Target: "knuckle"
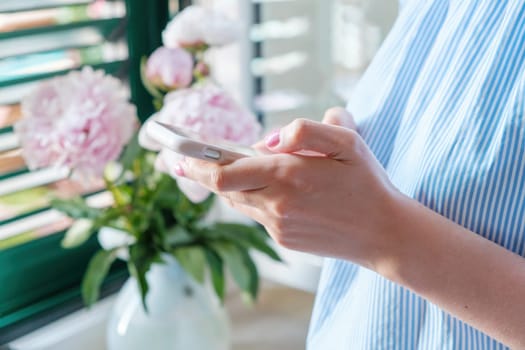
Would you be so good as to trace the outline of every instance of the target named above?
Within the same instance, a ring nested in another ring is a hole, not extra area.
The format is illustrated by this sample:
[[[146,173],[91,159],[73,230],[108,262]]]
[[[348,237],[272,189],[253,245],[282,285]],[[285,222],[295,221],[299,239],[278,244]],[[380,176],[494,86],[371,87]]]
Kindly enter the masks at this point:
[[[238,192],[234,192],[232,200],[236,202],[241,204],[250,205],[254,204],[252,200],[250,200],[250,198],[246,192],[242,191]]]
[[[279,218],[272,220],[270,225],[266,226],[275,242],[281,246],[286,248],[293,249],[297,247],[297,239],[293,232],[293,226],[290,219],[285,217],[286,218]]]
[[[348,130],[348,134],[345,140],[345,141],[347,147],[351,147],[351,149],[355,149],[359,142],[359,135],[353,130]]]
[[[271,165],[272,172],[277,180],[280,182],[285,182],[293,175],[292,173],[293,171],[290,166],[290,156],[285,154],[280,154],[274,156],[271,161]]]
[[[281,154],[276,154],[269,158],[269,159],[267,164],[274,174],[275,173],[283,167],[284,164],[285,166],[285,159],[284,161],[285,155]]]
[[[308,136],[310,128],[310,122],[307,120],[303,118],[298,118],[300,119],[295,119],[291,124],[292,137],[290,138],[294,141],[299,142],[304,140],[308,138]]]
[[[287,215],[288,209],[288,205],[287,201],[283,200],[278,200],[273,202],[270,209],[273,215],[279,220]]]
[[[294,168],[289,166],[286,166],[279,169],[279,175],[278,175],[284,183],[287,183],[294,179],[296,172]]]
[[[324,114],[324,121],[326,122],[330,122],[341,123],[345,112],[347,111],[341,107],[332,107],[328,109],[327,109]]]
[[[274,225],[273,225],[276,232],[278,232],[282,234],[286,232],[286,219],[280,217],[274,220]]]
[[[296,246],[293,239],[290,236],[290,235],[285,232],[276,232],[275,237],[276,243],[283,247],[290,249],[294,249]]]
[[[347,147],[350,151],[355,157],[360,157],[363,155],[364,149],[364,144],[361,138],[358,133],[353,130],[349,130],[349,133],[347,138],[346,138],[344,147]]]
[[[210,178],[211,186],[217,190],[220,191],[224,191],[226,188],[225,184],[226,186],[225,178],[224,174],[220,168],[217,168],[212,171],[211,170]]]
[[[296,191],[298,191],[301,193],[310,193],[314,192],[314,187],[311,182],[307,180],[300,176],[297,176],[292,179],[294,188],[295,186]]]
[[[287,241],[287,240],[284,235],[283,235],[279,233],[274,233],[274,237],[273,235],[275,241],[278,245],[283,247],[288,248]]]

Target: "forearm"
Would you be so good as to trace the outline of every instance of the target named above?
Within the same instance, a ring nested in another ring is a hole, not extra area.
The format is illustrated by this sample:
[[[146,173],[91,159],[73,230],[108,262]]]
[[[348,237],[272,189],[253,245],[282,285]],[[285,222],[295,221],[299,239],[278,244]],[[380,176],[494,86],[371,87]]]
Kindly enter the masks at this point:
[[[525,259],[474,233],[437,214],[413,200],[404,197],[397,200],[392,222],[393,254],[376,264],[377,271],[393,281],[403,285],[462,320],[513,348],[525,348]]]

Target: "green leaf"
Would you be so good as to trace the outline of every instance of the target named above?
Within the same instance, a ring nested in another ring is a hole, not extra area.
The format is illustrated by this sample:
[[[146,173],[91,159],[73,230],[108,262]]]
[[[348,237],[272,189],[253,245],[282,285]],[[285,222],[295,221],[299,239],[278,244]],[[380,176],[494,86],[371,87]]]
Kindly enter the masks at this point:
[[[248,290],[248,294],[251,298],[252,302],[256,300],[258,294],[259,286],[259,274],[256,266],[253,260],[249,254],[245,250],[241,250],[241,253],[244,257],[245,264],[250,272],[250,281]]]
[[[167,235],[167,231],[164,219],[160,211],[154,211],[151,216],[151,221],[149,224],[149,229],[152,233],[153,231],[152,238],[155,244],[160,247],[166,248]]]
[[[251,248],[255,249],[263,253],[275,261],[282,261],[282,260],[272,247],[268,243],[270,239],[266,232],[258,226],[251,226],[235,223],[217,223],[212,226],[207,228],[206,227],[207,235],[230,240],[239,244],[248,249]]]
[[[239,249],[236,245],[228,242],[212,242],[211,246],[219,255],[224,263],[225,263],[236,284],[244,291],[248,291],[252,288],[251,272],[250,267],[246,263],[245,257],[243,254],[243,250]]]
[[[118,207],[123,207],[127,206],[132,203],[132,198],[134,191],[132,187],[126,184],[115,185],[107,180],[106,182],[106,186],[113,196],[114,202]]]
[[[125,218],[122,216],[125,215],[123,212],[120,208],[111,207],[107,207],[103,212],[97,223],[102,227],[105,226],[117,226],[118,224],[122,224]],[[120,229],[124,229],[122,230],[128,229],[123,226],[121,227],[117,227]]]
[[[204,282],[205,272],[205,265],[206,261],[205,254],[202,247],[182,247],[176,249],[172,252],[174,256],[182,267],[187,272],[197,281],[202,284]]]
[[[132,168],[132,165],[135,160],[139,158],[144,151],[141,147],[138,141],[138,133],[136,133],[127,145],[124,150],[120,157],[120,162],[124,169],[128,170]],[[121,174],[125,174],[124,170]]]
[[[162,109],[164,102],[164,98],[159,97],[155,97],[153,101],[153,105],[156,111],[160,111]]]
[[[100,288],[111,266],[117,257],[117,248],[108,251],[104,250],[98,251],[93,257],[89,263],[88,267],[83,279],[82,286],[82,295],[84,302],[88,307],[94,304],[98,300],[100,292]]]
[[[166,250],[171,250],[180,246],[186,246],[195,242],[196,238],[184,227],[180,226],[176,226],[168,230],[167,229],[165,244]]]
[[[204,217],[208,212],[212,205],[214,200],[214,196],[210,195],[206,200],[200,203],[194,203],[189,200],[186,196],[181,193],[178,199],[173,208],[173,213],[175,217],[180,224],[184,226],[192,225]]]
[[[211,275],[213,287],[217,295],[222,302],[224,301],[225,287],[225,280],[224,275],[223,262],[219,255],[212,249],[208,247],[205,247],[204,250],[205,255]]]
[[[73,224],[67,231],[61,243],[62,248],[72,248],[77,247],[81,245],[87,241],[91,236],[91,235],[97,231],[99,227],[92,220],[88,219],[77,219]]]
[[[147,313],[146,297],[149,290],[148,281],[147,283],[146,274],[153,263],[162,262],[158,252],[155,248],[139,243],[137,243],[129,247],[130,259],[128,262],[128,268],[131,275],[136,278],[141,295],[141,297],[144,309]]]
[[[84,198],[80,197],[76,197],[71,199],[60,199],[56,198],[51,200],[51,206],[55,209],[74,219],[80,219],[82,218],[95,220],[101,216],[103,212],[101,209],[95,208],[88,206]]]
[[[159,206],[166,208],[176,208],[179,200],[180,196],[184,196],[180,192],[175,182],[168,184],[172,186],[169,186],[166,184],[166,180],[161,182],[162,187],[168,187],[163,189],[157,193],[155,199]]]

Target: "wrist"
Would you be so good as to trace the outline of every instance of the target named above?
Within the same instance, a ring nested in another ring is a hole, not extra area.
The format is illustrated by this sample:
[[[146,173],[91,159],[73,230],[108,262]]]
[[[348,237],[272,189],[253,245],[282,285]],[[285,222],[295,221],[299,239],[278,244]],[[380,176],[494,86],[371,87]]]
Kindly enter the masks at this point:
[[[377,263],[375,271],[391,281],[404,286],[419,294],[425,294],[437,287],[441,283],[445,283],[448,279],[448,272],[457,268],[450,259],[455,256],[461,256],[465,253],[461,249],[459,240],[471,235],[464,234],[465,229],[458,227],[455,223],[433,211],[412,198],[399,193],[395,201],[395,207],[391,208],[392,214],[389,219],[390,230],[387,234],[389,238],[387,252]]]
[[[384,243],[383,248],[373,264],[373,269],[384,277],[397,283],[406,285],[409,281],[415,265],[423,259],[422,255],[425,251],[425,246],[428,242],[424,237],[424,232],[418,232],[416,222],[421,219],[422,212],[426,209],[420,203],[396,190],[385,203],[388,207],[387,216],[381,237]]]

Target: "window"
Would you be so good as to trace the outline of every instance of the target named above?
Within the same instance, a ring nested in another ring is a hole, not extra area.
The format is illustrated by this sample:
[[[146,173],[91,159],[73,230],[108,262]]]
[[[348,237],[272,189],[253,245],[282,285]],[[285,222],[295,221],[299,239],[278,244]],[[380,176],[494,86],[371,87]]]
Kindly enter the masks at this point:
[[[31,172],[25,166],[12,126],[20,117],[20,99],[39,81],[88,65],[101,69],[120,78],[128,83],[132,100],[137,106],[140,119],[146,119],[153,111],[150,97],[141,86],[138,67],[142,56],[147,55],[160,45],[160,34],[168,19],[170,8],[174,11],[189,1],[97,0],[2,0],[0,6],[0,345],[55,317],[80,307],[79,285],[87,263],[97,246],[96,239],[75,250],[64,250],[59,246],[64,231],[71,222],[48,207],[50,198],[56,195],[64,196],[85,195],[96,201],[102,200],[104,195],[101,183],[96,181],[86,186],[76,185],[66,179],[67,173],[62,169],[44,169]],[[107,290],[117,288],[126,276],[125,268],[117,266],[107,280]]]
[[[226,48],[215,54],[216,64],[223,68],[228,63],[229,68],[217,78],[223,84],[239,92],[237,97],[253,107],[263,118],[268,130],[285,124],[297,117],[303,117],[319,120],[327,108],[336,105],[344,105],[353,88],[389,31],[397,15],[398,0],[253,0],[249,1],[235,0],[198,0],[197,2],[216,7],[239,19],[246,29],[244,43],[232,48]],[[230,62],[239,62],[235,66]]]
[[[97,246],[96,239],[76,250],[62,250],[59,244],[69,222],[48,207],[50,197],[57,194],[70,196],[81,193],[95,201],[103,199],[102,185],[96,182],[87,187],[79,187],[67,180],[63,170],[49,168],[30,173],[25,167],[12,126],[20,116],[19,100],[36,82],[87,65],[102,69],[128,82],[132,100],[137,105],[139,116],[143,120],[153,112],[150,95],[140,85],[139,60],[160,45],[160,35],[170,15],[192,2],[184,0],[1,0],[0,5],[0,345],[45,322],[80,306],[79,285],[88,260]],[[245,38],[238,44],[216,51],[211,59],[222,68],[215,70],[219,82],[235,94],[238,99],[254,108],[264,120],[268,130],[300,116],[319,120],[326,107],[343,104],[392,24],[397,12],[397,0],[199,0],[198,2],[218,7],[239,19],[245,27]],[[118,288],[125,275],[125,270],[117,266],[107,281],[108,290]]]

